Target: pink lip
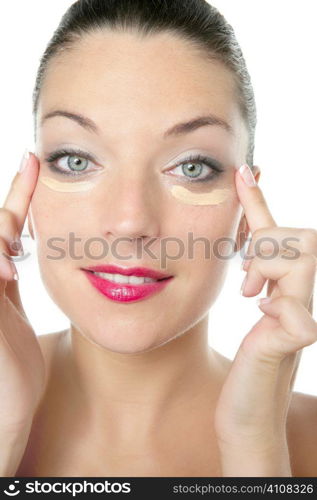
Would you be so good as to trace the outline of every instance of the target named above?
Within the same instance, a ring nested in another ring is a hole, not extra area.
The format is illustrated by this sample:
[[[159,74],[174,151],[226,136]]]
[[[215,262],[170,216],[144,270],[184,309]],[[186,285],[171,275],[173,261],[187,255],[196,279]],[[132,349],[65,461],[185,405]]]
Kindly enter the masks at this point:
[[[122,268],[108,265],[110,266],[98,266],[81,270],[84,271],[92,285],[100,292],[108,298],[115,301],[122,302],[129,302],[141,300],[160,291],[170,282],[173,277],[150,269],[137,267],[133,268]],[[146,283],[139,285],[114,283],[109,280],[100,277],[92,273],[91,271],[118,274],[148,277],[159,280],[155,282]]]

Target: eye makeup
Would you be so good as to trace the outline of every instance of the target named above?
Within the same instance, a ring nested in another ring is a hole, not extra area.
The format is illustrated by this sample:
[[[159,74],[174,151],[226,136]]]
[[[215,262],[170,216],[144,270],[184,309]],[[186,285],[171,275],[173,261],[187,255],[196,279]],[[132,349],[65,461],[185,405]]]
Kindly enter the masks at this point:
[[[56,167],[55,163],[58,159],[71,156],[96,163],[96,161],[93,156],[86,152],[76,148],[67,148],[58,150],[50,154],[45,160],[50,170],[55,174],[60,175],[61,180],[56,179],[46,176],[40,176],[39,181],[52,190],[58,192],[78,192],[87,191],[91,189],[95,186],[94,182],[88,180],[84,181],[77,180],[85,174],[81,173],[87,171],[87,175],[91,173],[98,172],[99,169],[93,168],[88,170],[81,168],[77,170],[76,169]]]
[[[97,169],[73,169],[66,167],[66,169],[56,165],[57,160],[66,157],[72,157],[82,158],[93,163],[96,163],[96,159],[90,154],[77,148],[66,148],[57,150],[49,155],[45,160],[45,161],[52,172],[63,175],[70,176],[84,175]],[[195,154],[187,157],[180,161],[175,165],[174,165],[172,170],[175,170],[185,164],[194,164],[206,167],[207,173],[204,177],[199,177],[194,175],[184,176],[184,180],[194,182],[206,182],[216,177],[224,171],[224,169],[218,161],[207,156],[199,154]]]
[[[40,176],[39,179],[40,182],[54,191],[61,192],[78,192],[85,191],[89,190],[95,186],[95,183],[87,181],[85,182],[75,182],[77,183],[62,182],[52,178],[44,176]]]
[[[214,189],[209,192],[201,193],[195,193],[191,191],[180,185],[176,185],[171,187],[171,194],[179,201],[185,204],[198,205],[217,205],[221,203],[227,199],[230,195],[230,189]]]
[[[86,172],[87,169],[77,169],[79,170],[68,168],[64,169],[56,166],[57,159],[58,160],[65,157],[75,157],[79,158],[84,159],[93,163],[96,163],[96,159],[90,154],[84,151],[77,148],[65,148],[56,151],[50,154],[45,160],[50,170],[55,173],[67,176],[72,177],[80,175],[85,175],[85,173],[89,173],[97,169],[91,169]],[[84,174],[80,173],[84,171]]]
[[[184,176],[180,179],[185,179],[185,182],[179,182],[179,178],[169,186],[170,193],[176,200],[188,205],[217,205],[228,199],[232,191],[229,189],[220,189],[217,181],[221,179],[226,169],[217,161],[201,155],[194,155],[188,159],[182,160],[181,165],[189,164],[193,167],[195,164],[200,166],[203,165],[208,167],[210,171],[206,177],[202,178],[196,176],[193,181],[191,177]]]
[[[230,190],[226,189],[215,189],[215,181],[220,178],[225,169],[217,160],[201,154],[193,154],[186,157],[174,165],[167,172],[179,170],[183,175],[170,174],[165,177],[168,178],[168,186],[173,197],[182,203],[196,205],[214,205],[222,202],[229,196]],[[69,165],[69,158],[74,157],[82,163],[82,160],[96,164],[95,158],[87,152],[77,148],[68,147],[52,152],[45,160],[49,169],[56,175],[60,176],[60,180],[45,176],[41,176],[39,180],[46,186],[54,191],[65,192],[74,192],[87,191],[96,185],[89,180],[81,181],[79,177],[88,176],[94,172],[98,172],[99,168],[88,168],[77,163],[73,167]],[[68,157],[67,166],[57,166],[57,160]],[[197,166],[199,167],[197,172],[195,171]]]

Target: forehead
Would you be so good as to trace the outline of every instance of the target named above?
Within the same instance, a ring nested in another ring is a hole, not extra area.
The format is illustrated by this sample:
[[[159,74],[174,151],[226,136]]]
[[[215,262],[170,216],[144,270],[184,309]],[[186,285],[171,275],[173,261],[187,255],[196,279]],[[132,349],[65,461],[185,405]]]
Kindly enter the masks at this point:
[[[120,33],[103,31],[86,36],[74,45],[73,49],[65,52],[52,60],[49,65],[41,92],[40,111],[48,112],[50,107],[55,106],[78,109],[79,104],[82,111],[93,110],[96,116],[124,111],[124,115],[142,113],[147,117],[155,115],[168,115],[185,109],[197,113],[209,109],[228,119],[236,109],[235,87],[232,75],[221,62],[209,60],[189,43],[170,34],[159,34],[144,38],[132,33]]]

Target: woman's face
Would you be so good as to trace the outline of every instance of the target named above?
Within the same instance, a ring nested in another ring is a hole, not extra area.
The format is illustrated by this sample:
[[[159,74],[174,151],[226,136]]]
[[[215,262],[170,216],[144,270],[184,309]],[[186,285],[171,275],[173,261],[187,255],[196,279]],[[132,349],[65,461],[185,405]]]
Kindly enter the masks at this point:
[[[234,169],[246,161],[248,133],[238,110],[233,77],[220,62],[210,62],[184,41],[169,34],[161,34],[142,39],[131,33],[104,32],[87,36],[72,49],[51,60],[41,94],[37,118],[36,154],[40,162],[40,175],[31,203],[29,227],[36,241],[41,275],[49,294],[78,330],[94,343],[116,352],[131,353],[152,349],[174,338],[195,325],[204,317],[219,294],[236,237],[241,215],[241,210],[234,183]],[[163,272],[172,278],[163,288],[141,300],[126,302],[109,299],[93,286],[82,268],[110,264],[125,267],[146,267]],[[232,128],[214,124],[164,133],[176,125],[205,115],[212,115],[226,122]],[[59,171],[52,171],[48,159],[56,150],[81,150],[81,155],[64,156],[52,162]],[[94,128],[68,116],[43,117],[57,110],[83,116],[94,122]],[[202,162],[189,162],[189,158],[198,154],[210,158],[211,162],[223,170],[219,172]],[[185,200],[180,200],[172,194],[175,186],[184,188]],[[226,194],[220,202],[214,195],[217,189]],[[220,243],[223,238],[231,238],[233,243]],[[209,199],[200,204],[201,194]]]

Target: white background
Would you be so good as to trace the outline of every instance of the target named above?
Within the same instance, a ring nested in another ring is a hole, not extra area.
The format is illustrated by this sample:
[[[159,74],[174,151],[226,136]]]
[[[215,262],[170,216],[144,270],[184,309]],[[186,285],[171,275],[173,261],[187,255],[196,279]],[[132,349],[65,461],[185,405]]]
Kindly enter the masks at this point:
[[[315,0],[303,0],[300,4],[293,0],[215,0],[212,4],[216,6],[233,26],[246,59],[253,83],[257,102],[258,118],[254,163],[260,166],[262,171],[260,183],[274,217],[279,225],[291,227],[316,227],[317,165],[315,154],[317,108],[316,104],[317,74],[316,54],[317,40],[317,4]],[[2,159],[0,169],[0,200],[2,204],[25,148],[33,149],[33,135],[31,109],[31,97],[40,56],[64,12],[72,2],[71,0],[17,0],[1,4],[0,31],[1,75],[0,84],[1,113],[0,130]],[[232,359],[245,335],[262,314],[255,303],[257,297],[247,298],[240,296],[239,289],[245,273],[240,270],[240,259],[231,260],[225,285],[210,315],[210,343],[223,354]],[[17,264],[23,303],[37,335],[56,331],[68,327],[68,320],[50,299],[40,279],[36,257],[36,249],[25,224],[22,239],[25,251],[31,253],[31,257]],[[317,395],[317,343],[304,349],[294,389],[298,391]],[[260,295],[265,296],[265,287]]]

